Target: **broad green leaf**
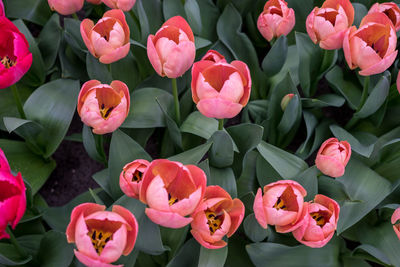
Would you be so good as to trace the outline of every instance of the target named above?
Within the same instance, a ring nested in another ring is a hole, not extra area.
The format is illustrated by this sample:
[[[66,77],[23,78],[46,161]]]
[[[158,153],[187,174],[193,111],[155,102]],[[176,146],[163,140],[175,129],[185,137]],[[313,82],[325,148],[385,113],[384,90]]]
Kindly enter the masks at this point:
[[[242,121],[245,122],[253,122],[257,124],[260,124],[267,119],[268,101],[266,100],[254,100],[249,102],[243,110],[242,113]]]
[[[227,257],[228,251],[228,247],[224,247],[219,249],[208,249],[202,246],[200,248],[199,262],[199,266],[206,267],[223,267],[225,263]]]
[[[209,142],[204,144],[184,152],[173,156],[168,158],[169,160],[173,161],[177,161],[182,163],[186,165],[187,164],[198,164],[204,156],[209,150],[212,144],[213,143]]]
[[[49,71],[54,64],[56,60],[62,37],[62,33],[63,31],[60,25],[60,16],[56,13],[51,17],[42,30],[39,36],[39,40],[38,45],[41,52],[42,52],[45,69]]]
[[[260,242],[264,240],[267,237],[268,233],[268,229],[266,229],[262,228],[256,219],[254,213],[252,213],[246,217],[243,223],[244,229],[246,235],[251,241],[256,242]]]
[[[255,151],[250,151],[245,154],[245,155],[243,159],[242,173],[237,181],[237,185],[238,195],[240,197],[250,192],[255,192],[258,188],[259,186],[256,175],[256,167],[257,159],[259,155],[259,153]]]
[[[195,37],[195,44],[196,50],[198,50],[206,47],[211,45],[212,44],[209,40],[196,36]]]
[[[41,152],[40,148],[38,147],[37,146],[36,141],[35,139],[38,134],[44,130],[44,128],[39,124],[35,122],[30,120],[26,120],[18,118],[8,117],[4,117],[3,120],[5,126],[9,133],[14,132],[24,139],[32,145],[35,146],[36,149]]]
[[[193,238],[191,238],[185,243],[179,251],[177,255],[168,263],[167,267],[195,267],[199,266],[198,263],[200,250],[200,246],[198,242]]]
[[[210,176],[207,181],[207,185],[217,185],[221,187],[227,191],[231,196],[232,198],[236,198],[237,196],[237,188],[235,176],[232,169],[230,168],[215,168],[210,166]]]
[[[18,253],[13,245],[5,243],[0,243],[0,264],[8,266],[17,266],[25,264],[31,261],[33,256],[29,255],[25,258],[21,257],[19,253]]]
[[[166,110],[162,105],[160,101],[156,98],[156,100],[158,104],[164,115],[166,122],[167,128],[169,132],[169,135],[174,143],[178,148],[182,149],[182,137],[181,132],[177,124],[171,117]]]
[[[80,31],[80,21],[70,18],[64,18],[64,37],[66,41],[72,48],[74,52],[81,60],[85,61],[87,56],[88,50],[82,39]]]
[[[74,255],[73,250],[73,245],[67,243],[66,236],[64,232],[59,232],[51,230],[45,234],[40,244],[40,248],[37,256],[39,263],[40,261],[40,266],[45,267],[51,267],[55,266],[62,267],[68,267],[72,261]]]
[[[352,3],[354,10],[355,17],[354,20],[353,24],[357,27],[359,27],[360,24],[362,19],[367,15],[368,11],[368,10],[363,4],[359,3]]]
[[[47,0],[8,0],[4,1],[6,12],[6,16],[9,18],[15,18],[27,20],[42,26],[45,25],[51,16],[52,13],[48,4]]]
[[[330,129],[334,135],[334,136],[340,140],[346,140],[351,146],[352,150],[363,156],[367,158],[369,158],[373,151],[374,147],[374,145],[364,145],[351,134],[344,129],[337,125],[332,125],[331,124]]]
[[[127,85],[131,92],[138,85],[141,79],[140,78],[139,68],[138,63],[135,59],[133,55],[133,53],[137,52],[134,48],[132,54],[131,50],[127,56],[111,64],[111,75],[113,79],[114,80],[118,80],[122,81]]]
[[[186,14],[183,3],[181,0],[164,0],[163,3],[163,13],[165,20],[167,20],[174,16],[176,16],[178,15],[186,19]]]
[[[262,63],[262,68],[264,72],[265,72],[267,76],[271,77],[277,74],[282,68],[286,60],[288,49],[287,39],[284,35],[280,37],[279,37],[268,52]]]
[[[103,64],[96,58],[88,52],[86,58],[86,68],[90,79],[94,80],[98,80],[102,83],[106,84],[110,84],[112,82],[113,78],[111,74],[107,68],[107,65]]]
[[[288,7],[293,8],[295,13],[296,18],[296,22],[295,26],[292,31],[295,32],[306,32],[306,20],[307,16],[311,13],[312,10],[316,5],[313,0],[304,0],[300,1],[294,0],[288,0],[287,3],[288,3]]]
[[[200,35],[202,37],[208,39],[206,40],[216,41],[217,37],[216,29],[215,25],[217,24],[218,19],[220,15],[220,11],[218,7],[215,5],[213,0],[196,0],[199,6],[200,10],[201,19],[202,25],[202,31]]]
[[[96,182],[105,192],[111,196],[112,195],[111,190],[111,188],[109,180],[109,169],[104,169],[92,175],[92,177]]]
[[[248,151],[253,149],[261,142],[263,134],[263,127],[256,124],[242,123],[243,124],[233,126],[228,128],[227,127],[227,131],[234,141],[234,142],[238,147],[240,153],[245,153]]]
[[[302,100],[302,104],[304,107],[311,108],[319,108],[331,106],[336,107],[340,107],[345,103],[345,99],[342,97],[335,94],[326,94],[319,96],[316,98],[308,99],[310,98],[304,98],[300,100]]]
[[[215,119],[206,117],[196,110],[195,112],[191,113],[182,124],[181,129],[182,132],[190,133],[201,137],[208,140],[213,134],[215,132],[218,130],[218,121]]]
[[[103,136],[95,135],[92,131],[90,127],[86,125],[83,125],[82,134],[82,138],[84,147],[89,156],[93,159],[97,161],[103,163],[107,161],[106,156],[102,147],[103,145]]]
[[[301,117],[301,104],[298,95],[294,95],[287,106],[277,127],[278,131],[283,135],[285,135],[294,128],[294,127],[297,121],[298,122]]]
[[[307,196],[305,197],[305,201],[309,201],[313,200],[315,196],[318,192],[318,177],[317,177],[320,171],[315,167],[317,166],[313,166],[304,171],[297,176],[292,179],[296,181],[300,184],[305,188],[307,192]]]
[[[187,16],[188,22],[191,27],[193,31],[193,33],[197,35],[201,33],[202,29],[202,23],[199,6],[196,0],[186,0],[184,5],[184,9]]]
[[[209,153],[210,165],[220,168],[229,167],[233,162],[234,156],[233,143],[231,138],[227,132],[221,130],[214,133],[210,140],[214,143],[213,144]]]
[[[171,259],[175,256],[178,251],[178,249],[182,246],[186,239],[188,231],[189,231],[189,225],[186,226],[178,229],[176,229],[161,227],[160,229],[163,242],[164,245],[169,247],[170,249],[168,258]]]
[[[139,17],[138,17],[140,24],[142,38],[141,42],[146,44],[149,34],[155,34],[158,30],[164,21],[162,13],[162,5],[160,0],[138,0],[133,8],[137,9]]]
[[[306,151],[308,147],[307,147],[310,140],[313,134],[318,123],[318,121],[315,115],[312,113],[308,111],[303,111],[303,115],[306,127],[307,132],[307,136],[305,141],[304,142],[298,149],[295,153],[304,159],[306,157],[308,151]]]
[[[366,244],[363,244],[357,247],[352,251],[352,255],[356,257],[361,257],[363,258],[373,260],[368,257],[363,256],[365,252],[371,255],[375,258],[379,260],[377,263],[390,265],[390,261],[384,253],[383,253],[378,249],[370,245]]]

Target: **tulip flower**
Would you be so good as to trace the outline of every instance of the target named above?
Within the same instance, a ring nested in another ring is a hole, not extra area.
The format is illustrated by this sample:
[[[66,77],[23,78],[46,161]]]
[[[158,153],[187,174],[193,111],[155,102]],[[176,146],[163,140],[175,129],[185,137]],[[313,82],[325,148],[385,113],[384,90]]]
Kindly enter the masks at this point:
[[[349,0],[326,0],[323,4],[321,8],[315,7],[306,19],[306,26],[307,32],[311,39],[315,44],[319,43],[320,47],[327,50],[332,50],[342,48],[344,36],[348,28],[352,25],[354,18],[354,9]]]
[[[225,57],[218,52],[214,50],[210,50],[202,57],[201,61],[206,60],[211,61],[215,63],[222,61],[222,62],[226,62]]]
[[[123,170],[120,175],[120,182],[119,180],[121,190],[129,197],[139,199],[139,193],[142,182],[143,175],[147,168],[150,163],[147,160],[139,159],[131,162],[127,164],[123,167]]]
[[[54,11],[54,10],[60,14],[65,15],[70,15],[77,12],[82,9],[82,8],[84,4],[84,0],[48,0],[48,3],[50,7],[50,9]]]
[[[292,231],[300,226],[300,221],[303,210],[304,198],[307,194],[306,190],[297,182],[290,180],[281,180],[264,186],[264,195],[262,195],[261,187],[258,190],[255,199],[253,207],[256,219],[262,227],[266,229],[268,225],[275,225],[276,231],[282,233],[286,233]]]
[[[366,15],[361,22],[359,30],[354,26],[348,29],[343,40],[343,48],[345,57],[348,65],[351,69],[360,68],[359,74],[365,76],[376,74],[383,72],[392,65],[397,55],[396,44],[397,46],[397,38],[395,29],[390,19],[384,13],[372,13]]]
[[[399,70],[396,81],[396,86],[399,93],[400,93],[400,72]]]
[[[3,0],[0,0],[0,17],[3,16],[5,16],[4,5],[2,1]]]
[[[319,248],[325,246],[333,236],[336,229],[340,211],[340,207],[337,202],[323,195],[316,195],[313,202],[305,203],[303,215],[301,222],[300,227],[294,230],[292,233],[296,240],[305,245],[314,248]]]
[[[11,170],[9,164],[5,155],[2,149],[0,149],[0,171],[11,172]]]
[[[117,61],[127,56],[130,49],[130,31],[124,15],[123,11],[118,9],[114,9],[106,12],[96,25],[90,19],[86,19],[81,22],[80,30],[83,40],[89,51],[94,57],[99,58],[99,61],[104,64],[109,64]]]
[[[0,89],[6,88],[18,82],[25,74],[30,69],[32,62],[32,55],[29,49],[29,45],[25,37],[18,29],[15,25],[4,16],[0,16],[0,38],[1,42],[0,47]]]
[[[266,40],[270,41],[274,38],[289,34],[293,28],[295,24],[295,14],[293,9],[288,7],[287,3],[283,0],[270,0],[266,2],[263,11],[258,18],[257,25],[258,29],[262,35]]]
[[[130,104],[130,99],[129,90],[125,83],[118,81],[113,81],[110,85],[102,84],[96,80],[87,81],[82,87],[78,99],[78,113],[83,123],[93,128],[93,132],[96,134],[104,134],[113,132],[123,123],[129,112]]]
[[[391,223],[393,224],[393,228],[398,238],[400,239],[400,223],[398,222],[400,219],[400,208],[397,208],[394,212],[391,218]]]
[[[85,0],[88,2],[95,5],[98,5],[102,3],[102,0]]]
[[[317,167],[323,174],[328,175],[335,178],[343,176],[347,164],[350,159],[351,155],[351,146],[347,141],[343,141],[339,142],[337,138],[330,138],[323,143],[318,151],[315,163]]]
[[[191,87],[193,100],[197,105],[198,110],[205,116],[218,119],[231,118],[239,114],[241,110],[249,101],[251,89],[251,81],[250,72],[246,64],[241,61],[234,61],[229,64],[223,58],[217,62],[212,57],[210,61],[208,58],[194,63],[192,70],[192,80]]]
[[[113,206],[112,211],[106,211],[105,206],[92,203],[84,203],[74,208],[71,215],[71,219],[66,231],[67,239],[69,243],[75,243],[77,248],[74,252],[79,261],[85,265],[91,267],[99,266],[104,267],[111,267],[116,266],[109,263],[117,261],[121,255],[129,255],[133,249],[135,244],[138,231],[138,225],[135,216],[128,210],[123,207],[116,205]],[[117,265],[122,267],[124,265]]]
[[[218,186],[208,186],[205,193],[203,201],[192,215],[193,220],[191,224],[192,229],[191,232],[194,238],[203,246],[208,249],[217,249],[227,246],[226,242],[221,239],[225,236],[229,237],[233,235],[240,225],[244,217],[245,209],[242,201],[236,198],[232,199],[230,195],[225,190]]]
[[[193,219],[189,217],[184,217],[193,213],[203,198],[206,188],[207,179],[205,174],[199,167],[192,165],[184,165],[179,162],[171,161],[164,159],[159,159],[151,162],[146,171],[143,177],[139,196],[141,201],[149,206],[145,211],[146,215],[155,223],[170,228],[180,228],[190,223]]]
[[[150,62],[157,73],[162,77],[166,76],[169,78],[176,78],[182,76],[192,65],[194,61],[196,52],[193,33],[189,25],[185,19],[179,16],[175,16],[165,22],[155,35],[149,35],[147,43],[147,52]]]
[[[288,94],[284,96],[281,101],[281,105],[280,103],[282,111],[285,111],[286,108],[289,103],[294,96],[294,94]]]
[[[136,1],[137,0],[102,0],[103,3],[112,9],[119,9],[123,11],[130,11],[134,5]]]
[[[387,2],[389,3],[375,3],[370,9],[368,13],[368,14],[377,12],[384,13],[392,22],[397,32],[400,28],[400,9],[396,3],[392,2]]]

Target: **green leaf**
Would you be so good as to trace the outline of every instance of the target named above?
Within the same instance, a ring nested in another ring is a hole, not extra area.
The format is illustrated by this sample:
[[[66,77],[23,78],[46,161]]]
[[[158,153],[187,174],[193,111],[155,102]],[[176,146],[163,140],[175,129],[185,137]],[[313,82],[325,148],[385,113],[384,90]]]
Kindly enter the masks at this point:
[[[304,0],[300,1],[294,0],[288,0],[287,2],[289,8],[293,8],[296,15],[296,22],[295,26],[292,31],[293,32],[306,32],[306,20],[307,16],[311,13],[312,10],[316,5],[313,0]]]
[[[374,145],[365,145],[361,143],[352,135],[344,129],[337,125],[332,125],[331,124],[330,129],[334,135],[334,136],[340,140],[346,140],[351,146],[352,150],[363,156],[367,158],[369,158],[373,151],[374,147]]]
[[[112,82],[113,78],[111,74],[107,68],[107,65],[103,64],[98,61],[100,60],[96,58],[88,52],[86,58],[86,68],[90,79],[94,80],[98,80],[102,83],[109,84]]]
[[[268,105],[268,101],[266,100],[254,100],[249,102],[243,110],[242,113],[242,121],[245,122],[253,122],[259,124],[266,120],[267,116]]]
[[[200,265],[198,265],[198,261],[200,250],[200,246],[198,242],[193,238],[191,238],[185,243],[179,251],[177,255],[168,263],[167,267],[196,267]]]
[[[178,15],[186,19],[186,13],[183,4],[181,0],[164,0],[163,3],[163,12],[165,20],[167,20],[174,16],[176,16]]]
[[[88,50],[82,39],[80,31],[80,21],[76,20],[72,18],[64,18],[64,37],[66,41],[72,48],[74,52],[81,60],[86,61],[87,53]]]
[[[137,8],[138,12],[141,32],[142,38],[141,42],[146,43],[149,34],[153,34],[158,31],[164,20],[162,13],[162,5],[160,0],[138,0],[133,8]]]
[[[292,130],[296,123],[301,117],[301,104],[298,95],[294,95],[292,99],[291,99],[284,112],[280,122],[277,127],[279,132],[283,135],[285,135],[290,131]]]
[[[227,131],[237,145],[240,152],[245,153],[248,151],[253,149],[261,142],[263,134],[263,127],[256,124],[242,123],[243,124],[236,125],[228,128]]]
[[[112,195],[110,187],[109,178],[109,169],[104,169],[92,175],[92,177],[96,182],[107,194],[111,196]]]
[[[356,257],[360,257],[364,258],[368,260],[369,258],[370,257],[365,257],[364,254],[365,252],[377,259],[380,261],[377,263],[383,264],[390,265],[390,261],[384,253],[383,253],[378,249],[370,245],[366,244],[363,244],[357,247],[352,251],[352,255]]]
[[[354,20],[353,25],[356,25],[354,26],[359,27],[360,24],[362,19],[367,15],[368,11],[368,10],[363,4],[359,3],[352,3],[354,10],[355,17]]]
[[[199,6],[196,0],[187,0],[184,5],[184,9],[187,16],[188,22],[191,27],[193,31],[193,33],[197,35],[201,33],[202,29],[202,23]]]
[[[309,201],[313,200],[315,196],[318,192],[318,180],[317,175],[321,172],[315,167],[317,166],[313,166],[304,171],[297,176],[292,179],[296,181],[299,183],[305,188],[307,192],[307,196],[305,197],[305,201]]]
[[[170,259],[175,256],[178,251],[178,249],[182,246],[186,239],[189,228],[189,225],[186,226],[178,229],[174,229],[162,227],[160,229],[163,242],[164,245],[169,247],[170,248],[169,255],[169,259]]]
[[[230,168],[215,168],[210,166],[210,176],[207,181],[207,185],[217,185],[221,187],[227,191],[231,196],[232,198],[236,198],[237,196],[237,189],[235,176],[232,169]]]
[[[258,183],[256,175],[256,167],[257,159],[259,155],[259,153],[255,151],[250,151],[245,154],[245,155],[243,159],[242,173],[237,181],[237,184],[238,196],[241,197],[246,194],[250,192],[255,192],[259,186]]]
[[[279,37],[268,52],[262,63],[262,68],[264,72],[267,76],[271,77],[277,74],[282,68],[286,60],[287,55],[288,51],[288,45],[286,36],[282,35],[284,36]]]
[[[225,263],[227,256],[228,252],[228,248],[227,246],[219,249],[208,249],[202,246],[200,248],[199,263],[198,267],[199,266],[206,267],[223,267]]]
[[[74,256],[73,249],[73,245],[67,243],[65,232],[49,231],[44,236],[40,244],[40,248],[37,256],[39,263],[40,261],[40,266],[45,267],[51,267],[55,266],[62,267],[68,267],[72,261]]]
[[[185,165],[190,164],[198,164],[204,156],[209,150],[212,144],[213,143],[209,142],[204,144],[184,152],[173,156],[168,158],[168,159],[172,161],[176,161],[180,162]]]
[[[59,15],[55,12],[46,24],[40,33],[38,45],[41,52],[43,56],[44,65],[47,71],[49,71],[56,61],[62,37],[62,33],[63,31],[60,25],[60,19]]]
[[[9,133],[14,132],[21,137],[26,140],[29,144],[35,151],[42,152],[42,150],[38,147],[35,139],[39,133],[43,131],[44,129],[41,125],[33,121],[29,120],[19,119],[21,118],[4,117],[3,120],[5,126]]]
[[[102,136],[97,135],[93,134],[93,133],[90,127],[86,125],[83,125],[82,134],[82,139],[84,147],[89,156],[93,159],[101,163],[103,163],[107,161],[106,156],[102,148],[103,145]]]
[[[268,235],[268,230],[261,227],[257,220],[256,219],[254,213],[252,213],[246,217],[243,223],[244,229],[246,235],[251,241],[256,242],[260,242],[264,240]]]
[[[164,127],[166,126],[165,121],[164,114],[160,107],[156,101],[157,98],[167,110],[168,112],[172,111],[173,103],[173,96],[164,90],[156,88],[144,88],[139,90],[135,90],[131,95],[131,104],[130,113],[121,127],[126,128],[147,128]]]
[[[0,264],[3,264],[9,266],[14,266],[26,264],[32,260],[32,256],[28,255],[26,258],[22,258],[13,245],[5,243],[0,243]]]
[[[7,17],[11,18],[15,18],[27,20],[42,26],[46,24],[50,17],[51,17],[52,13],[46,0],[8,0],[4,1],[6,12]]]
[[[316,98],[311,99],[309,98],[304,98],[300,100],[302,100],[302,104],[304,107],[311,108],[320,108],[332,106],[335,107],[341,107],[345,103],[345,99],[342,97],[335,94],[326,94],[319,96]]]
[[[227,132],[221,130],[214,133],[210,140],[214,143],[213,144],[209,153],[210,165],[220,168],[228,167],[233,164],[234,154],[232,139]]]
[[[171,117],[166,110],[162,105],[160,101],[156,98],[156,100],[158,104],[164,115],[166,122],[167,128],[169,132],[169,135],[174,143],[178,148],[182,149],[182,137],[181,132],[177,124]]]
[[[184,132],[193,134],[201,137],[208,140],[213,134],[215,132],[218,130],[218,121],[215,119],[206,117],[199,112],[195,111],[189,115],[183,123],[181,127],[181,131]]]
[[[127,56],[111,64],[111,72],[113,80],[118,80],[122,81],[127,85],[131,92],[138,85],[141,79],[140,76],[139,68],[138,64],[133,55],[132,51],[130,51]],[[134,52],[138,52],[136,51],[133,49]]]
[[[216,26],[220,13],[220,11],[218,7],[214,4],[213,0],[196,0],[199,6],[202,24],[202,31],[200,35],[202,37],[208,39],[206,40],[216,41],[217,37],[216,30],[215,24]]]
[[[196,50],[198,50],[206,47],[211,45],[212,43],[212,42],[206,39],[196,36],[195,37],[195,44]]]
[[[35,121],[42,125],[45,130],[38,137],[38,142],[44,149],[44,157],[47,158],[51,156],[58,147],[65,136],[75,112],[80,86],[77,80],[60,79],[59,80],[55,80],[43,85],[34,91],[34,93],[26,100],[24,107],[25,112],[27,115],[27,119]]]

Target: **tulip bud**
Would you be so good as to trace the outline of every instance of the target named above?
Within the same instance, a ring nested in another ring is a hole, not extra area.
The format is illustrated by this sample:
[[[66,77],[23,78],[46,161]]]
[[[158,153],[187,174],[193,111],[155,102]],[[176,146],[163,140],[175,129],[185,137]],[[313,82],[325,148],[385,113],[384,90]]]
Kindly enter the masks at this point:
[[[139,159],[129,163],[124,166],[123,170],[120,175],[120,186],[122,191],[129,197],[138,199],[143,176],[147,168],[150,163],[147,160]]]
[[[111,8],[112,9],[119,9],[123,11],[130,11],[134,5],[136,1],[137,0],[102,0],[104,4]]]
[[[286,108],[289,103],[294,96],[294,94],[289,94],[285,95],[282,99],[281,104],[280,103],[282,111],[285,111]]]
[[[393,228],[398,238],[400,239],[400,222],[399,224],[400,216],[400,207],[394,211],[394,212],[391,218],[391,223],[393,224]]]
[[[63,15],[70,15],[77,12],[82,9],[84,2],[84,0],[48,0],[48,3],[51,9],[51,10],[55,11],[54,10]]]
[[[78,105],[77,109],[83,123],[93,128],[93,132],[97,134],[104,134],[113,132],[123,123],[129,112],[130,104],[130,99],[129,90],[125,83],[118,81],[113,81],[110,85],[102,84],[96,80],[87,81],[82,87],[78,99]]]
[[[293,28],[295,24],[295,15],[294,10],[288,7],[287,3],[283,0],[270,0],[266,2],[263,12],[260,15],[257,22],[257,26],[260,32],[266,40],[270,41],[274,38],[289,34]]]
[[[400,28],[400,9],[396,3],[392,2],[388,2],[386,3],[375,3],[370,9],[368,13],[368,14],[373,13],[379,12],[380,13],[384,13],[392,22],[397,32]]]
[[[347,164],[350,159],[351,155],[351,146],[347,141],[343,141],[339,142],[337,138],[330,138],[323,143],[318,151],[315,163],[317,167],[323,174],[328,175],[335,178],[343,176]]]

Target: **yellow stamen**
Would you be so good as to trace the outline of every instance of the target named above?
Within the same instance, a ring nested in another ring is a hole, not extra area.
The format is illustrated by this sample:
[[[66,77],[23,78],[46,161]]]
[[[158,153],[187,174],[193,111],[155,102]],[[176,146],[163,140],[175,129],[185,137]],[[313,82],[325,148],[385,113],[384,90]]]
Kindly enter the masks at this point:
[[[169,205],[171,206],[172,205],[178,202],[179,201],[178,198],[170,196],[172,195],[170,194],[168,194]]]
[[[287,210],[287,208],[284,201],[279,197],[277,201],[274,205],[273,207],[278,210],[283,209],[283,210]]]
[[[212,236],[218,229],[220,229],[222,222],[221,216],[219,214],[218,216],[213,212],[208,210],[206,211],[205,212],[208,223],[207,221],[208,226],[209,224],[209,229]]]
[[[320,214],[317,212],[313,213],[310,214],[315,221],[316,221],[317,225],[321,227],[325,225],[326,221],[325,223],[325,219],[324,216]]]
[[[105,107],[103,103],[100,110],[100,113],[103,119],[108,119],[111,113],[114,108],[115,107]]]
[[[142,179],[142,173],[138,171],[135,171],[134,175],[132,177],[132,182],[140,182]]]
[[[0,62],[3,64],[6,69],[8,69],[14,66],[15,65],[15,61],[12,61],[8,56],[4,56],[6,57],[1,58]]]
[[[109,232],[103,232],[102,230],[92,229],[88,234],[89,237],[91,238],[92,244],[94,247],[98,255],[100,255],[105,246],[107,242],[111,240],[112,238],[113,233]]]

